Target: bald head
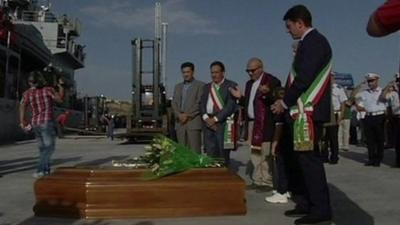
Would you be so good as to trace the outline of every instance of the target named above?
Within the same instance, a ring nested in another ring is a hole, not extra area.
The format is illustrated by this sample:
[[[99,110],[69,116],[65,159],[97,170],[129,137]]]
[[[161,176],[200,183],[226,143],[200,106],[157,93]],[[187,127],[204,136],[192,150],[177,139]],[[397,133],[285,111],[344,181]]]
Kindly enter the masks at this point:
[[[251,65],[255,65],[261,68],[263,68],[263,63],[261,59],[254,57],[248,60],[248,65],[253,64]]]
[[[247,71],[251,79],[256,80],[262,75],[263,71],[263,63],[261,59],[255,57],[248,60],[247,67],[246,71]]]

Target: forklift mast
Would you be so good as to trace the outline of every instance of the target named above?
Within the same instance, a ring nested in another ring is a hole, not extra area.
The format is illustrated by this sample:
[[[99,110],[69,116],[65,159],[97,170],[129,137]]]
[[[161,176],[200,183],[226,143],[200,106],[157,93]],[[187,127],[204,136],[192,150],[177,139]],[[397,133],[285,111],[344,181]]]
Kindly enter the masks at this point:
[[[155,14],[155,39],[149,39],[136,38],[131,42],[132,48],[132,114],[131,121],[127,123],[127,137],[149,137],[159,134],[168,135],[168,131],[170,122],[170,118],[167,114],[166,93],[165,83],[166,79],[166,45],[167,23],[161,23],[161,7],[160,3],[156,3]]]
[[[165,93],[160,92],[164,89],[164,84],[161,83],[160,78],[160,66],[158,54],[159,48],[159,41],[146,39],[137,38],[132,41],[133,63],[132,69],[133,75],[132,93],[133,109],[133,122],[139,125],[140,123],[149,125],[152,124],[157,127],[157,125],[161,120],[162,113],[161,104],[163,98],[165,98]],[[151,53],[150,57],[143,52]],[[145,60],[149,60],[150,63],[146,62]]]

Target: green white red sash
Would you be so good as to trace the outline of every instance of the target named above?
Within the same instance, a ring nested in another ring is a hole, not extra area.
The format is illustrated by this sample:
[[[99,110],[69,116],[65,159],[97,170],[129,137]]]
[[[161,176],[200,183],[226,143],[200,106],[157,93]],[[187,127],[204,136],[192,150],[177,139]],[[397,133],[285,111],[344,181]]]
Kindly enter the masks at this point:
[[[224,149],[236,149],[237,145],[237,135],[236,122],[234,118],[234,114],[233,114],[227,118],[225,123],[224,124]],[[221,88],[220,87],[213,83],[210,86],[210,94],[213,104],[215,108],[218,112],[222,110],[225,104],[223,99],[219,90]]]
[[[310,87],[299,97],[297,101],[297,105],[290,107],[290,114],[294,121],[294,149],[297,151],[310,151],[314,149],[314,141],[315,135],[314,131],[313,116],[314,106],[319,103],[321,98],[329,86],[330,77],[332,62],[330,61],[319,73],[316,78],[312,83]],[[293,68],[288,80],[291,86],[290,78],[292,75],[293,81],[297,74]]]
[[[222,97],[219,91],[219,86],[215,85],[217,84],[212,83],[210,87],[210,92],[214,107],[215,107],[217,111],[221,111],[224,106],[224,102]]]

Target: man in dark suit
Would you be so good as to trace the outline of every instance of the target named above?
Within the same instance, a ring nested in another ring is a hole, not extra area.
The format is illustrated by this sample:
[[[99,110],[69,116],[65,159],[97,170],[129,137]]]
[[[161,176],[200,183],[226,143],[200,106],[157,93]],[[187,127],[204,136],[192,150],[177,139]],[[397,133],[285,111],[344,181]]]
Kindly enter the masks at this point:
[[[285,22],[289,34],[295,39],[300,39],[293,65],[293,77],[292,82],[288,85],[284,99],[276,101],[272,107],[274,113],[290,112],[290,119],[292,119],[294,149],[299,168],[303,175],[302,179],[297,179],[295,196],[296,202],[296,209],[284,212],[288,216],[304,216],[295,221],[296,224],[313,224],[331,220],[332,215],[331,212],[330,200],[324,167],[318,155],[318,145],[322,128],[322,124],[330,120],[330,108],[331,103],[330,82],[329,75],[331,67],[331,62],[332,54],[330,46],[326,38],[312,27],[312,19],[311,14],[305,6],[301,5],[297,5],[288,10],[283,18]]]
[[[204,127],[203,125],[204,146],[205,152],[212,157],[224,159],[227,166],[229,165],[229,159],[230,147],[224,146],[228,140],[224,140],[226,136],[225,135],[227,123],[227,119],[232,116],[237,110],[237,106],[236,101],[229,91],[230,88],[234,88],[238,85],[236,83],[225,78],[225,67],[223,63],[215,60],[210,66],[212,82],[205,85],[204,88],[200,103],[200,112],[202,116]]]
[[[200,101],[205,84],[201,81],[196,80],[194,77],[194,64],[190,62],[186,62],[181,65],[182,74],[184,81],[179,83],[175,86],[173,99],[172,102],[172,107],[177,121],[175,126],[178,142],[182,144],[199,153],[201,153],[201,136],[202,124],[200,112]]]

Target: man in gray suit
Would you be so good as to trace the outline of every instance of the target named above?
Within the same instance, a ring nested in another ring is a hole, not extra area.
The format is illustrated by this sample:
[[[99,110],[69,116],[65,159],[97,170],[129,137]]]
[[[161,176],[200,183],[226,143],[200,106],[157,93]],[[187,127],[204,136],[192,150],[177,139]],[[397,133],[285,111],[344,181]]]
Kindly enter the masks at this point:
[[[186,62],[181,65],[181,70],[184,81],[179,83],[175,86],[173,98],[172,103],[172,107],[177,120],[176,127],[176,131],[178,142],[200,153],[201,151],[201,135],[202,123],[200,113],[200,100],[202,95],[204,84],[203,82],[199,81],[194,78],[194,64],[190,62]]]
[[[232,146],[228,147],[226,145],[226,138],[229,134],[226,133],[226,129],[229,124],[227,124],[227,119],[233,115],[238,109],[235,98],[231,94],[229,90],[230,88],[234,88],[238,85],[236,83],[225,78],[225,67],[223,63],[215,60],[210,66],[212,82],[209,83],[204,86],[203,94],[201,98],[200,110],[204,124],[204,142],[205,152],[210,156],[224,159],[227,166],[229,165],[229,153]]]

